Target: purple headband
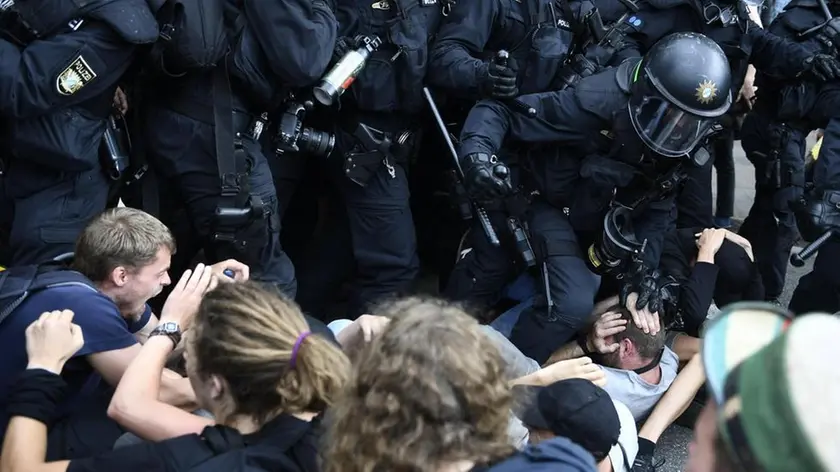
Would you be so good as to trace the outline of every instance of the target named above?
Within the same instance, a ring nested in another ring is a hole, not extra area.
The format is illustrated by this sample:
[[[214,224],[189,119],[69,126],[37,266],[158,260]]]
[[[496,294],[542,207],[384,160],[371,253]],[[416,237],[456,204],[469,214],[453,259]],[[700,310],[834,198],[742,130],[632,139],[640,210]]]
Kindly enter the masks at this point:
[[[312,334],[310,331],[305,331],[300,334],[297,338],[293,347],[290,360],[290,368],[294,368],[296,363],[296,359],[303,342],[308,336]]]

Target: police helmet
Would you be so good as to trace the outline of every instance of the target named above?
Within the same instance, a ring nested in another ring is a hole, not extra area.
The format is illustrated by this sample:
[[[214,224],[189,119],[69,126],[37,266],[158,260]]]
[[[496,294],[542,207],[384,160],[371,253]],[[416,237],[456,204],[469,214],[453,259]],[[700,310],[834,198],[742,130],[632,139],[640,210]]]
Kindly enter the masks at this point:
[[[637,133],[645,144],[656,153],[668,157],[685,157],[709,131],[716,121],[729,110],[732,100],[731,91],[732,81],[729,63],[722,49],[712,40],[700,33],[673,33],[658,41],[640,61],[632,75],[631,96],[628,105],[631,121]]]

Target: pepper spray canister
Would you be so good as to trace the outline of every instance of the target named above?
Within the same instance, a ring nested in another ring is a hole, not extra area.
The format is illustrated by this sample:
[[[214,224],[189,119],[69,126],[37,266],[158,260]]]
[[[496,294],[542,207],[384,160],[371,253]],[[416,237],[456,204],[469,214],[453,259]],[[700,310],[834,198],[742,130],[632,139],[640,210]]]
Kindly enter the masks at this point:
[[[313,95],[318,102],[325,106],[331,106],[352,84],[363,68],[371,54],[381,46],[381,40],[376,36],[363,38],[361,47],[346,53],[313,90]]]

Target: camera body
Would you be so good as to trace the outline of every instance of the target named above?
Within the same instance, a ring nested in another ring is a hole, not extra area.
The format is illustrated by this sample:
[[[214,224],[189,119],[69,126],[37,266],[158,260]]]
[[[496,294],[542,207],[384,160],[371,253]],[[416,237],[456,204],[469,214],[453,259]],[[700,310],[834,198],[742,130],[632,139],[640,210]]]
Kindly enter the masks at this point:
[[[322,157],[328,157],[335,147],[335,135],[303,126],[306,112],[312,109],[313,104],[310,102],[302,103],[292,100],[288,104],[280,120],[277,133],[275,137],[276,153],[279,156],[289,152],[303,152]]]

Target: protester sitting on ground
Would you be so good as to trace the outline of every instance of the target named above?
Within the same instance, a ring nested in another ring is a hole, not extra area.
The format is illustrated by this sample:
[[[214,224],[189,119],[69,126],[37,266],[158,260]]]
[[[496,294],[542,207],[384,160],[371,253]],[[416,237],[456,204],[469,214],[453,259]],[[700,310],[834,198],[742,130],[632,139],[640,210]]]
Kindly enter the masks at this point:
[[[840,382],[836,361],[840,356],[840,318],[827,314],[810,314],[798,316],[792,323],[790,314],[769,303],[742,303],[729,306],[708,328],[703,338],[702,357],[710,397],[696,423],[686,470],[690,472],[782,472],[795,471],[824,472],[840,470]]]
[[[525,387],[525,391],[518,392],[514,389],[515,394],[525,396],[524,407],[517,414],[529,431],[529,442],[536,443],[559,436],[568,438],[582,446],[594,456],[599,472],[628,472],[635,458],[638,447],[636,425],[632,415],[626,406],[610,398],[607,392],[587,380],[581,379],[569,379],[557,382],[545,387]]]
[[[9,401],[10,422],[2,455],[3,472],[114,471],[187,470],[262,471],[318,471],[317,456],[320,414],[332,403],[337,391],[345,384],[349,370],[349,361],[334,344],[311,332],[296,305],[254,282],[222,284],[204,295],[186,338],[187,368],[201,406],[212,413],[217,423],[159,403],[145,405],[148,421],[167,428],[173,435],[179,429],[189,432],[204,428],[200,436],[196,432],[158,443],[146,442],[90,458],[57,463],[44,464],[45,426],[53,414],[64,383],[58,375],[63,364],[82,343],[71,334],[72,311],[47,313],[27,331],[27,348],[32,363],[18,381]],[[162,335],[151,337],[144,347],[144,358],[158,366],[175,344],[177,336]],[[196,272],[179,290],[190,293],[186,298],[197,298],[206,288],[207,279]],[[166,318],[189,325],[192,314],[186,311],[179,317]],[[74,327],[78,339],[82,332]]]
[[[8,418],[5,412],[8,395],[15,379],[25,368],[28,361],[24,344],[24,330],[44,312],[67,309],[76,313],[75,322],[85,334],[85,344],[66,365],[62,374],[69,388],[59,408],[61,415],[50,425],[47,458],[51,460],[84,457],[109,450],[124,432],[106,413],[112,391],[141,349],[138,339],[143,340],[158,323],[146,302],[170,283],[168,269],[175,245],[172,235],[165,225],[149,214],[130,208],[115,208],[102,213],[89,223],[77,240],[73,268],[80,273],[73,276],[83,282],[47,288],[30,294],[0,326],[0,432],[5,431]],[[180,407],[194,408],[195,397],[188,379],[166,369],[160,379],[160,401]],[[236,268],[243,265],[233,261],[227,261],[211,267],[219,276],[225,268]],[[10,268],[6,273],[11,279],[22,268]],[[62,267],[49,268],[72,276],[72,272]]]
[[[373,470],[414,470],[423,472],[534,471],[591,471],[596,469],[591,454],[565,438],[556,438],[518,452],[509,442],[507,429],[512,400],[511,392],[504,377],[502,362],[497,349],[481,331],[478,322],[458,308],[441,301],[409,298],[374,311],[392,319],[382,334],[376,337],[360,351],[348,386],[327,415],[328,425],[325,447],[324,472],[357,472]]]

